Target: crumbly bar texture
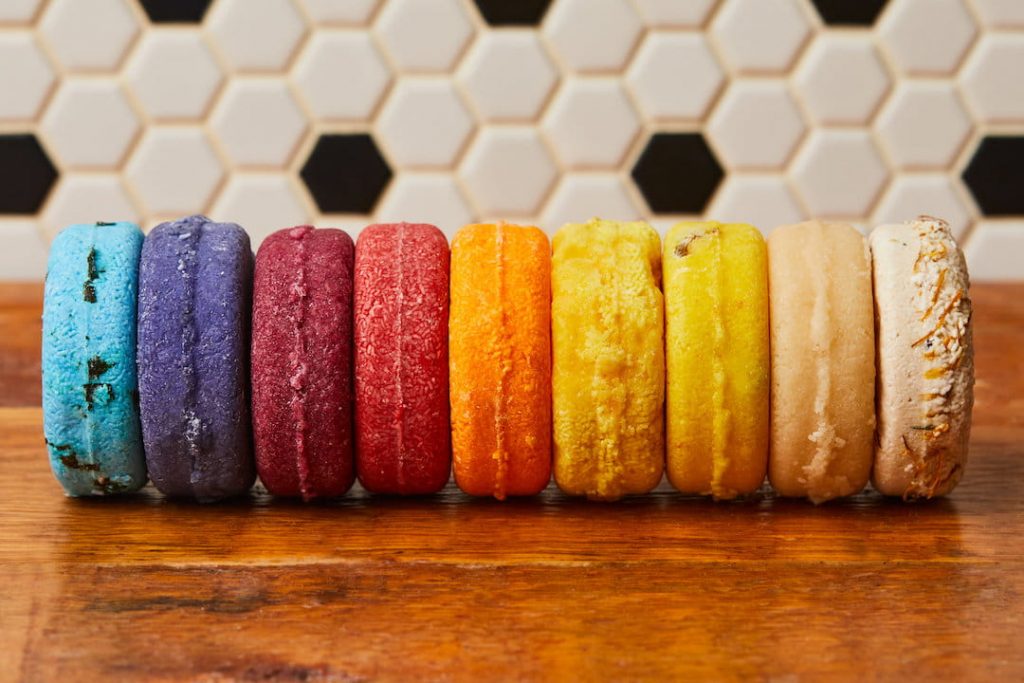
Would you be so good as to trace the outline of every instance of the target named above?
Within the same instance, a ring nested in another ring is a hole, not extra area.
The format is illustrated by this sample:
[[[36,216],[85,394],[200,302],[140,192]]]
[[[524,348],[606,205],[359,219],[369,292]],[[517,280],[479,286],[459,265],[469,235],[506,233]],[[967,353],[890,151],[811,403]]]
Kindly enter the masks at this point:
[[[139,426],[138,389],[135,358],[138,270],[143,234],[135,224],[100,222],[70,226],[56,237],[51,248],[44,297],[42,352],[42,399],[44,434],[53,472],[69,496],[100,496],[137,490],[146,483],[147,477]]]
[[[346,492],[354,481],[353,443],[352,308],[354,245],[348,234],[336,229],[299,226],[275,232],[264,240],[256,256],[253,299],[252,372],[252,411],[256,463],[261,482],[273,495],[300,496],[305,500],[338,496]]]
[[[374,492],[398,494],[427,494],[439,490],[447,483],[450,473],[450,436],[448,379],[449,249],[443,233],[433,225],[400,223],[367,226],[360,234],[355,252],[354,303],[354,328],[357,474],[364,488]]]
[[[551,260],[549,239],[539,228],[504,224],[472,224],[459,230],[451,245],[449,343],[451,433],[454,476],[459,487],[470,495],[504,497],[536,494],[549,484],[551,469],[551,351],[550,334]]]
[[[768,238],[769,264],[772,396],[769,478],[774,489],[783,496],[806,496],[816,503],[859,492],[869,480],[873,456],[875,365],[875,351],[870,257],[866,240],[851,225],[813,221],[775,229]]]
[[[756,491],[763,483],[768,462],[769,358],[767,251],[765,241],[757,229],[746,224],[680,223],[671,229],[665,239],[663,255],[666,328],[667,395],[666,402],[666,460],[668,477],[675,487],[686,493],[710,494],[721,500]]]
[[[878,335],[878,435],[875,453],[873,484],[882,493],[910,499],[935,497],[949,493],[961,479],[967,458],[973,399],[974,372],[969,281],[965,260],[946,222],[923,216],[915,221],[878,227],[871,235]]]
[[[249,345],[253,259],[248,235],[239,225],[215,223],[200,215],[156,226],[144,240],[140,265],[138,304],[137,355],[140,412],[144,447],[150,479],[165,495],[211,501],[245,493],[254,483],[255,471],[252,454],[249,385]]]
[[[595,219],[586,224],[568,224],[553,239],[552,293],[554,442],[555,481],[565,493],[612,501],[625,495],[646,493],[659,483],[664,469],[664,362],[660,240],[656,231],[644,222],[622,223]]]

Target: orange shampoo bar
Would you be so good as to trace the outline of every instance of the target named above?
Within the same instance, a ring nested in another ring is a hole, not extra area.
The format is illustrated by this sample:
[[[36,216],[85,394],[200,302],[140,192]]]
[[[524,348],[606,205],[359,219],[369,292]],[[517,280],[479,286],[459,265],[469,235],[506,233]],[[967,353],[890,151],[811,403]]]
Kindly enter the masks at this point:
[[[449,352],[453,468],[457,485],[468,494],[499,498],[536,494],[548,485],[551,469],[551,437],[550,244],[545,234],[536,227],[501,224],[473,224],[460,229],[451,245]]]

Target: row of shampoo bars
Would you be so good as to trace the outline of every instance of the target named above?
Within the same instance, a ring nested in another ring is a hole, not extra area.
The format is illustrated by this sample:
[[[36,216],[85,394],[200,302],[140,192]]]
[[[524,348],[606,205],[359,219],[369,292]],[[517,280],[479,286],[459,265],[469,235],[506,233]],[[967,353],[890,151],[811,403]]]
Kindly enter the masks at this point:
[[[241,227],[194,216],[155,227],[146,237],[131,223],[73,225],[56,238],[51,251],[45,297],[43,340],[44,429],[52,468],[70,496],[136,491],[149,479],[165,495],[211,501],[244,494],[258,476],[270,494],[308,499],[343,495],[356,480],[375,494],[429,494],[454,480],[467,494],[500,498],[538,494],[553,478],[562,492],[605,501],[650,492],[666,474],[677,490],[727,499],[759,491],[767,474],[776,493],[820,502],[862,491],[870,479],[882,494],[922,499],[950,492],[965,466],[973,397],[973,366],[967,272],[961,253],[944,221],[927,217],[874,230],[870,243],[850,225],[810,222],[775,229],[766,242],[756,229],[744,224],[681,223],[663,241],[648,223],[595,220],[561,227],[551,243],[539,228],[496,223],[465,226],[449,245],[436,226],[406,223],[368,226],[354,243],[343,231],[299,226],[270,234],[254,257]]]

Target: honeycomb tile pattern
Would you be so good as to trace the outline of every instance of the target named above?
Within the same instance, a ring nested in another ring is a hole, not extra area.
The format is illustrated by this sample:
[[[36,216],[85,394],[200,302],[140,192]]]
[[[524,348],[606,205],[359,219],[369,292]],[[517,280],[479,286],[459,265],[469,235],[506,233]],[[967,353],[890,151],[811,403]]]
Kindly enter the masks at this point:
[[[552,234],[564,222],[590,218],[647,219],[662,231],[678,220],[704,217],[753,223],[763,230],[813,217],[846,220],[863,229],[928,213],[946,217],[964,244],[975,281],[1024,277],[1024,0],[0,0],[0,236],[0,279],[42,279],[48,242],[65,224],[96,220],[132,219],[148,229],[162,220],[196,212],[245,225],[256,245],[275,228],[306,222],[354,230],[376,221],[434,221],[450,235],[470,221],[505,219],[537,224]]]

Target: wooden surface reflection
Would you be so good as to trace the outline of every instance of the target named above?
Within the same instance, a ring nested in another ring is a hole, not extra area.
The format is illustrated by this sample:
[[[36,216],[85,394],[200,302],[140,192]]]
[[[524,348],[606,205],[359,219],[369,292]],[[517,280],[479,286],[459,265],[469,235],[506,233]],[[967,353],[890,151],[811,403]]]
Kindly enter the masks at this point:
[[[550,489],[539,498],[502,503],[470,499],[450,488],[439,496],[408,500],[354,495],[338,502],[308,506],[257,495],[210,507],[167,501],[151,490],[120,499],[79,501],[63,498],[44,461],[37,384],[37,339],[9,327],[33,324],[39,313],[31,289],[1,289],[0,320],[4,406],[0,411],[0,667],[4,680],[280,680],[313,681],[444,679],[853,679],[1021,680],[1024,673],[1024,419],[1024,287],[975,287],[979,377],[977,422],[966,479],[950,499],[908,506],[869,494],[821,507],[764,496],[728,505],[684,498],[663,488],[651,496],[610,505],[571,500]]]

